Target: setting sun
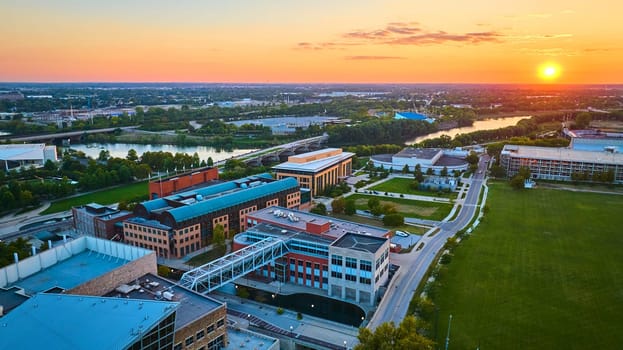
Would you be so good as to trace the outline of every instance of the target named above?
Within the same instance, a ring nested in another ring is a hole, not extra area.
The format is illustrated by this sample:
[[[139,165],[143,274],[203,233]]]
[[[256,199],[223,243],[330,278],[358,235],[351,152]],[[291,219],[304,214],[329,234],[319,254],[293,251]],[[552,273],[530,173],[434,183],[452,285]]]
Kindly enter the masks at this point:
[[[539,75],[541,79],[548,80],[553,80],[559,77],[561,69],[560,68],[557,64],[551,63],[548,63],[541,65],[539,69]]]

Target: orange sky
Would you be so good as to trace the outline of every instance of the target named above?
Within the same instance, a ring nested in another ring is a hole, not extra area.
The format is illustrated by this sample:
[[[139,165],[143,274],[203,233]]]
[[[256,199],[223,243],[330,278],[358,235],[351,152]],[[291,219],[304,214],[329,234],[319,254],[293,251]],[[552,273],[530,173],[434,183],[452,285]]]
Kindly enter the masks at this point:
[[[256,82],[366,82],[539,83],[538,68],[543,62],[555,62],[563,69],[557,83],[623,83],[623,28],[620,24],[623,2],[609,0],[523,1],[519,3],[504,0],[438,1],[401,0],[371,1],[362,0],[316,1],[255,0],[199,1],[119,0],[97,1],[63,0],[8,0],[0,3],[0,81],[31,81]]]

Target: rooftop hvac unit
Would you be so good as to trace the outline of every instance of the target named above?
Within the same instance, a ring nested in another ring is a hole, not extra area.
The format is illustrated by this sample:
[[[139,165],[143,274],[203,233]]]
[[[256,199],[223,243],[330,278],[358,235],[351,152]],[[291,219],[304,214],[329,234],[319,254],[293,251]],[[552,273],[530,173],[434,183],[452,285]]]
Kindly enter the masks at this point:
[[[173,300],[174,294],[170,292],[166,292],[162,293],[162,295],[165,299],[170,301]]]

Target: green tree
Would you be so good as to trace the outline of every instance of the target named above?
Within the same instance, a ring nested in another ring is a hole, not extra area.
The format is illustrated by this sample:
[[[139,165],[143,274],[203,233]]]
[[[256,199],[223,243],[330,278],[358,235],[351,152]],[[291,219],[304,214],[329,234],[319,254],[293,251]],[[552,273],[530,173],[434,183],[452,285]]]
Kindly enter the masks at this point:
[[[575,126],[574,124],[575,129],[586,129],[590,124],[592,120],[592,117],[590,113],[586,112],[580,112],[575,118]]]
[[[421,334],[419,332],[422,326],[419,320],[414,316],[408,314],[402,321],[397,328],[393,322],[381,324],[374,332],[364,327],[360,328],[358,337],[359,343],[354,348],[354,350],[401,350],[405,349],[414,350],[432,350],[435,343]]]
[[[373,208],[381,206],[380,205],[380,201],[378,198],[374,197],[373,197],[369,199],[368,200],[367,204],[369,209],[373,209]]]
[[[388,214],[383,217],[383,222],[384,226],[400,226],[404,225],[404,216],[400,214],[396,213],[391,213],[393,214]]]
[[[138,155],[135,149],[130,149],[127,154],[126,159],[130,161],[136,162],[138,159]]]
[[[343,197],[338,197],[331,202],[332,212],[338,214],[339,214],[343,213],[345,209],[346,201]]]
[[[501,166],[497,165],[493,165],[490,172],[492,176],[498,178],[502,178],[506,176],[506,170]]]
[[[434,172],[432,168],[430,167],[429,167],[426,172],[427,175],[430,176],[434,174]]]
[[[522,179],[529,179],[531,176],[531,171],[529,167],[528,167],[523,166],[518,169],[518,175],[522,177],[524,178]]]
[[[474,151],[470,152],[468,156],[467,156],[465,160],[470,164],[477,164],[479,160],[478,156]]]
[[[520,175],[516,175],[510,180],[510,184],[513,189],[518,189],[516,190],[522,189],[524,188],[524,184],[525,178]]]
[[[322,203],[318,203],[315,207],[310,210],[311,213],[315,213],[316,214],[325,216],[327,215],[327,211],[326,206]]]
[[[225,245],[225,231],[223,226],[219,224],[215,226],[214,226],[212,234],[212,242],[216,247],[217,248],[224,247]]]
[[[214,164],[212,157],[209,157],[207,160],[207,166],[212,167]]]
[[[345,214],[350,215],[354,215],[356,212],[356,205],[354,200],[352,199],[347,199],[345,203],[345,207],[344,210]]]
[[[410,169],[409,171],[409,167],[408,164],[405,164],[402,170],[402,173],[405,174],[409,173]]]
[[[448,176],[448,169],[445,165],[441,170],[440,175],[444,177]]]

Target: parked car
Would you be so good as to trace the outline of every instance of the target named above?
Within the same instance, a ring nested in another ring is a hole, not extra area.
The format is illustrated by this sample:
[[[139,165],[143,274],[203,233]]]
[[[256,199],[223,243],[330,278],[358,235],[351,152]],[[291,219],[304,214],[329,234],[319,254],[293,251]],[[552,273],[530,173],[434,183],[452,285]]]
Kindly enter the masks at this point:
[[[403,231],[397,231],[399,230],[395,231],[395,233],[397,236],[404,237],[409,237],[409,234]]]

